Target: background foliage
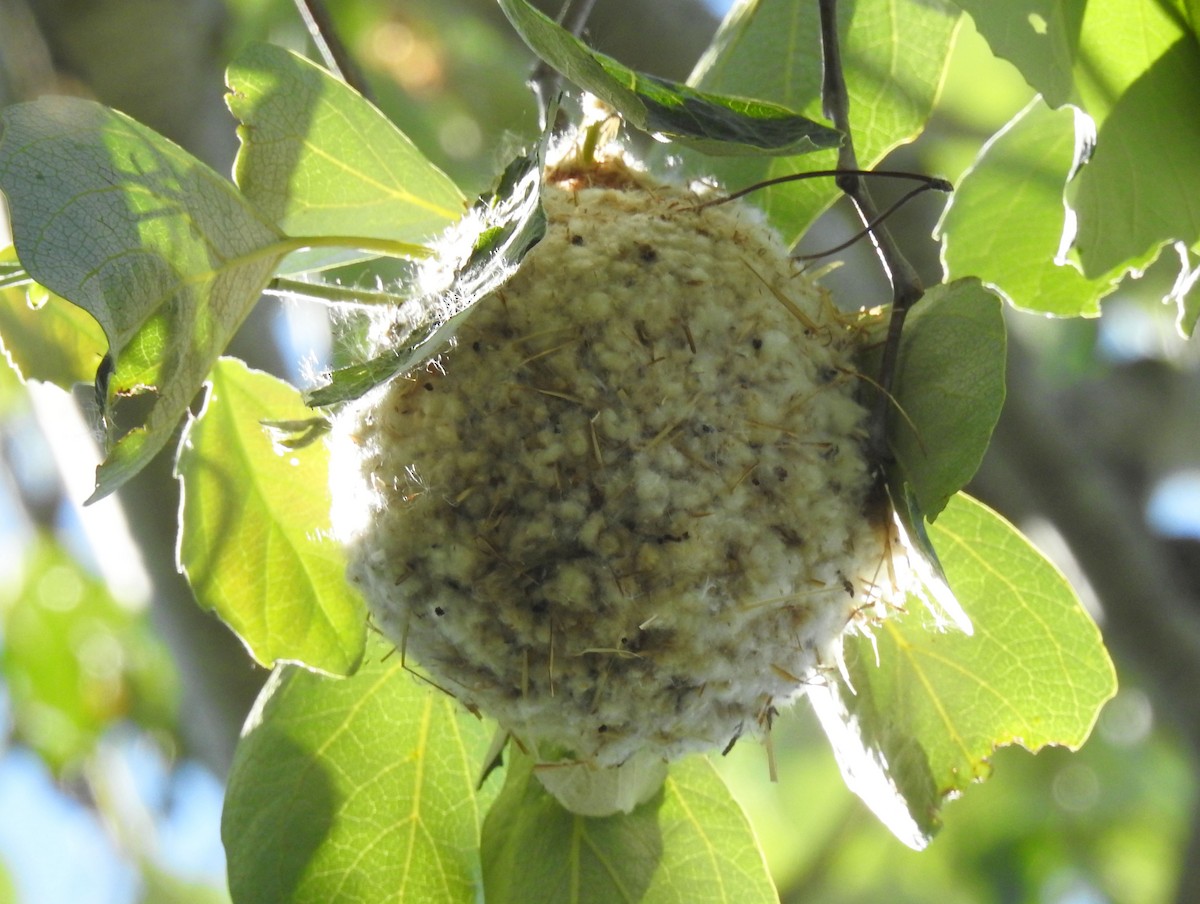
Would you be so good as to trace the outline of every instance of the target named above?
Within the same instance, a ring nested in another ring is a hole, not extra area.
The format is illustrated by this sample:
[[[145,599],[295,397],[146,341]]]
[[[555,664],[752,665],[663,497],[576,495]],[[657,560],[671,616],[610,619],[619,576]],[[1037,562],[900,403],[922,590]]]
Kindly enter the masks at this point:
[[[901,849],[843,790],[822,737],[804,715],[788,719],[775,737],[783,784],[768,785],[756,751],[740,749],[720,765],[746,800],[785,899],[940,900],[1150,900],[1191,900],[1194,880],[1180,868],[1190,829],[1197,727],[1192,678],[1198,662],[1192,523],[1154,519],[1165,479],[1185,482],[1194,462],[1192,352],[1173,337],[1172,319],[1190,330],[1192,306],[1177,274],[1197,236],[1187,127],[1164,139],[1153,127],[1172,109],[1189,109],[1196,53],[1193,19],[1167,1],[1134,18],[1130,2],[969,5],[998,54],[1013,60],[1051,105],[1084,102],[1104,138],[1071,195],[1088,222],[1130,223],[1128,234],[1080,234],[1082,268],[1025,266],[1032,252],[1052,261],[1061,229],[1063,179],[1080,157],[1073,114],[1032,100],[1028,85],[969,31],[960,40],[932,126],[920,145],[896,152],[903,166],[955,176],[959,200],[942,224],[948,273],[980,275],[1023,309],[1093,315],[1124,262],[1146,264],[1166,238],[1178,242],[1144,278],[1106,299],[1099,323],[1008,318],[1014,336],[1008,412],[974,489],[1024,524],[1055,524],[1067,544],[1105,605],[1107,633],[1120,654],[1125,690],[1105,715],[1098,738],[1076,757],[999,753],[997,777],[948,810],[948,827],[930,851],[918,856]],[[195,620],[187,590],[171,579],[174,504],[168,475],[149,473],[122,492],[125,512],[147,560],[141,580],[105,572],[108,556],[130,559],[130,550],[80,552],[85,524],[113,535],[113,525],[75,507],[88,492],[68,483],[81,463],[46,466],[72,442],[53,432],[64,418],[43,393],[26,391],[5,370],[0,385],[9,474],[5,525],[21,560],[3,584],[5,669],[13,739],[0,779],[8,824],[14,775],[39,774],[34,752],[68,791],[80,787],[112,828],[107,848],[120,852],[126,894],[148,900],[208,900],[221,892],[181,886],[170,842],[170,811],[146,788],[131,796],[117,779],[140,756],[158,762],[160,797],[195,755],[222,777],[230,765],[231,741],[261,680],[221,627]],[[360,3],[339,7],[339,18],[390,115],[466,189],[482,186],[516,144],[507,130],[528,129],[530,113],[521,83],[528,62],[492,6]],[[152,76],[154,40],[138,54],[97,51],[81,35],[101,24],[126,33],[139,4],[98,4],[88,21],[48,2],[29,4],[24,54],[4,46],[5,84],[12,100],[63,84],[50,61],[91,82],[93,92],[174,137],[227,173],[230,124],[219,108],[176,95],[161,107],[198,111],[173,124],[143,98],[176,82]],[[209,90],[244,39],[263,36],[302,47],[290,4],[243,1],[225,19],[212,3],[179,4],[176,14],[189,17],[188,47],[206,27],[226,41],[210,59],[162,51],[159,72],[195,67],[177,90]],[[104,340],[53,297],[37,316],[53,317],[53,344],[17,363],[29,377],[69,383],[90,376]],[[639,68],[682,79],[706,39],[641,22],[645,51],[607,31],[601,3],[593,36],[601,47]],[[297,335],[323,326],[305,312],[261,308],[244,326],[236,351],[253,364],[286,375]],[[933,104],[938,78],[921,60],[902,60],[911,108],[888,99],[854,98],[868,133],[877,118],[919,116]],[[222,363],[213,405],[270,401],[254,373]],[[238,755],[243,761],[262,746],[283,761],[290,745],[319,745],[322,727],[298,710],[299,731],[256,740]],[[931,203],[905,220],[911,254],[933,275]],[[850,255],[840,288],[854,297],[881,298],[871,259]],[[921,4],[921,22],[904,20],[936,55],[952,30],[937,4]],[[332,599],[328,623],[310,634],[336,672],[348,667]],[[788,190],[798,233],[833,194],[826,188]],[[190,435],[194,463],[210,444],[237,446],[236,423],[204,419],[212,433]],[[784,81],[769,99],[806,109],[816,103],[814,88]],[[29,318],[22,294],[9,291],[0,330],[7,336]],[[286,708],[311,675],[282,676],[266,705]],[[703,69],[701,87],[735,92],[738,66]],[[784,21],[757,38],[728,28],[719,40],[756,46],[789,33]],[[959,183],[958,178],[988,135],[1023,110]],[[1136,20],[1141,56],[1112,49]],[[321,559],[306,537],[284,538],[284,549]],[[836,211],[809,240],[821,244],[840,227]],[[31,872],[1,844],[20,888]],[[181,671],[184,720],[173,717],[179,695],[168,661]],[[1112,59],[1123,61],[1102,86],[1091,75]],[[198,531],[213,529],[195,506],[183,516]],[[1149,196],[1153,218],[1123,214]],[[1038,22],[1060,43],[1043,53]],[[1121,168],[1108,153],[1155,164]],[[627,16],[678,13],[666,3]],[[306,812],[297,821],[315,832],[321,816]],[[259,520],[284,526],[290,515],[267,512]],[[894,35],[857,34],[867,48]],[[730,182],[750,181],[750,170],[730,170]],[[1163,296],[1180,301],[1175,311],[1157,307]],[[283,352],[272,351],[271,334],[284,336]],[[345,794],[345,784],[331,779],[328,794]],[[316,718],[321,701],[301,695]],[[97,569],[115,600],[98,591]],[[512,778],[501,796],[523,793]],[[888,150],[865,143],[869,159]]]

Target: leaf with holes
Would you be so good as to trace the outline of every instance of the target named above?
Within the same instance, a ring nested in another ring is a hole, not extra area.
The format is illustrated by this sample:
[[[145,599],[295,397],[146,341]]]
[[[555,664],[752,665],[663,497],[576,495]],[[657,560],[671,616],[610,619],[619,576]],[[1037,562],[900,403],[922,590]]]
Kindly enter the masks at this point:
[[[4,129],[0,142],[0,185],[9,200],[15,244],[21,263],[34,280],[91,313],[107,336],[112,366],[100,386],[111,416],[121,421],[122,400],[141,395],[150,403],[133,414],[133,427],[119,437],[111,437],[109,455],[98,469],[95,499],[110,493],[139,471],[167,442],[206,374],[252,307],[284,252],[278,232],[247,204],[232,184],[161,136],[117,112],[88,101],[58,96],[11,107],[0,114]]]
[[[847,637],[844,660],[850,687],[838,679],[809,689],[809,697],[831,741],[847,783],[903,842],[917,849],[925,846],[938,827],[942,802],[989,773],[988,757],[997,747],[1017,744],[1033,752],[1052,744],[1077,749],[1085,742],[1104,703],[1116,692],[1116,676],[1098,630],[1065,579],[1017,530],[981,504],[961,495],[953,499],[929,531],[953,591],[974,624],[974,634],[932,631],[922,604],[911,600],[909,611],[889,617],[870,637]]]
[[[362,601],[346,581],[343,549],[329,537],[328,450],[319,442],[296,451],[276,447],[262,421],[300,420],[309,413],[295,388],[267,374],[251,370],[236,359],[222,358],[213,370],[205,408],[189,427],[176,467],[182,486],[178,561],[202,607],[212,610],[236,632],[259,662],[269,666],[278,660],[298,662],[326,672],[344,675],[357,667],[365,642],[366,612]]]

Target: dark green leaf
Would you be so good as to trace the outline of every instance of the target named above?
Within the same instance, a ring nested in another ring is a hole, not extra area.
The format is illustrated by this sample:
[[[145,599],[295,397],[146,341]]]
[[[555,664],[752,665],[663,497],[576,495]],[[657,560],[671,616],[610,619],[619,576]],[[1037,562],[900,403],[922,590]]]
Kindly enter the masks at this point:
[[[231,769],[222,821],[231,893],[238,904],[355,904],[390,901],[476,904],[480,885],[479,840],[482,812],[492,796],[488,789],[477,795],[474,784],[488,746],[489,729],[443,694],[422,683],[402,667],[399,654],[380,661],[387,648],[373,644],[361,669],[351,679],[329,679],[295,667],[277,668],[250,716]]]
[[[615,108],[628,122],[640,129],[675,140],[708,154],[744,154],[794,155],[839,145],[841,137],[837,131],[806,118],[779,104],[699,91],[688,86],[631,70],[612,58],[593,51],[524,0],[498,0],[507,17],[531,49],[565,77]]]
[[[1051,744],[1076,749],[1085,742],[1104,703],[1116,692],[1116,676],[1097,629],[1063,576],[1008,523],[980,504],[961,495],[952,500],[930,532],[954,591],[974,625],[974,635],[932,630],[922,602],[910,601],[908,611],[890,617],[868,637],[847,637],[844,660],[851,688],[835,678],[808,693],[833,745],[847,783],[903,842],[922,848],[937,829],[944,801],[990,773],[988,757],[997,747],[1017,744],[1033,752]]]
[[[839,6],[839,22],[855,149],[861,166],[874,167],[889,150],[918,136],[929,116],[942,81],[959,14],[942,0],[896,3],[891,0],[859,0]],[[821,116],[821,60],[818,3],[789,0],[759,0],[735,5],[689,79],[689,84],[699,89],[764,98],[814,118]],[[763,208],[787,241],[795,241],[839,194],[832,180],[811,180],[774,187],[754,194],[751,199]],[[831,168],[836,164],[836,152],[827,151],[807,157],[720,161],[683,154],[689,170],[699,175],[715,175],[727,186],[737,190],[759,181],[799,172]]]
[[[107,494],[133,476],[165,444],[212,365],[251,308],[283,253],[277,231],[249,206],[230,183],[162,137],[121,114],[91,102],[70,98],[47,98],[5,109],[0,147],[0,184],[9,200],[16,248],[22,264],[39,283],[88,311],[100,323],[108,339],[114,366],[107,380],[108,405],[128,396],[151,394],[148,410],[139,412],[135,427],[116,441],[98,472],[95,499]]]
[[[277,449],[261,420],[301,420],[308,413],[295,388],[267,374],[250,370],[237,359],[223,358],[215,366],[204,411],[190,426],[176,465],[182,488],[179,564],[202,606],[212,610],[236,632],[257,660],[268,666],[279,660],[298,662],[326,672],[344,674],[357,667],[365,643],[366,615],[363,603],[345,579],[345,560],[341,548],[329,536],[328,451],[319,442],[299,451]]]
[[[999,299],[981,286],[978,280],[970,279],[932,287],[909,316],[903,334],[894,392],[898,410],[893,414],[890,443],[905,482],[912,487],[919,509],[932,521],[951,497],[974,475],[988,446],[1005,397],[1006,332]]]
[[[235,180],[249,199],[287,235],[369,237],[421,245],[462,216],[467,202],[455,184],[423,155],[378,109],[342,81],[294,53],[272,45],[254,43],[241,52],[227,70],[229,108],[241,124],[238,131],[242,144],[235,166]],[[289,260],[289,271],[319,263],[309,251],[303,261]]]
[[[599,818],[578,816],[567,811],[542,786],[533,773],[533,760],[516,752],[503,790],[488,814],[483,829],[484,883],[488,904],[576,904],[626,902],[645,904],[744,904],[778,901],[761,853],[746,818],[706,759],[694,756],[673,765],[661,792],[629,814]]]
[[[435,356],[477,302],[501,286],[512,274],[528,252],[543,236],[546,224],[540,198],[542,156],[540,148],[537,153],[516,158],[501,175],[497,188],[481,197],[474,209],[483,225],[471,250],[443,298],[453,301],[454,312],[415,325],[400,347],[389,350],[363,363],[340,368],[329,375],[329,382],[305,394],[305,401],[312,406],[327,406],[360,397],[371,389]]]
[[[1084,148],[1077,135],[1076,114],[1071,110],[1054,111],[1035,100],[988,143],[960,183],[938,228],[943,242],[942,255],[949,279],[973,275],[997,290],[1019,309],[1061,316],[1097,316],[1100,312],[1100,299],[1115,288],[1115,279],[1087,280],[1073,264],[1055,260],[1062,242],[1066,211],[1063,189]]]

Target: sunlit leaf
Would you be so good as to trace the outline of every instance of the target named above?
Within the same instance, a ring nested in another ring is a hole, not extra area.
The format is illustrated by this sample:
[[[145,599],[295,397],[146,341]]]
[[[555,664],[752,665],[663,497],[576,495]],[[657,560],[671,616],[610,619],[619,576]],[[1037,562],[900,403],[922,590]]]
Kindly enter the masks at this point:
[[[1097,628],[1062,575],[1008,523],[976,501],[958,495],[929,530],[952,587],[974,625],[974,635],[932,631],[922,604],[911,600],[907,612],[890,617],[869,637],[848,637],[844,654],[850,687],[833,676],[827,684],[810,689],[810,698],[833,745],[846,781],[901,840],[915,848],[923,847],[938,827],[943,801],[989,773],[988,757],[998,746],[1019,745],[1034,752],[1050,744],[1076,749],[1087,739],[1103,704],[1116,692],[1116,676]]]
[[[781,104],[747,99],[758,95],[733,96],[710,93],[629,69],[611,57],[595,52],[524,0],[498,0],[507,17],[531,49],[572,82],[614,107],[626,120],[637,128],[678,141],[707,154],[799,154],[839,145],[841,136],[836,130],[799,115]]]
[[[269,666],[277,660],[292,661],[338,675],[354,670],[362,654],[366,624],[365,605],[345,580],[345,560],[340,546],[329,537],[328,451],[318,442],[298,450],[277,449],[261,421],[302,419],[309,413],[295,388],[267,374],[249,369],[237,359],[223,358],[215,366],[204,411],[190,426],[176,466],[182,485],[179,563],[201,605],[212,610],[236,632],[259,662]]]
[[[1200,209],[1193,202],[1200,193],[1200,172],[1195,165],[1195,149],[1200,143],[1200,119],[1177,112],[1200,107],[1200,47],[1186,17],[1171,3],[1146,3],[1141,0],[1024,0],[999,4],[986,0],[956,0],[969,13],[995,53],[1012,62],[1052,106],[1069,102],[1079,105],[1098,125],[1095,154],[1079,176],[1074,202],[1080,220],[1076,246],[1085,276],[1096,279],[1116,269],[1144,267],[1166,242],[1182,241],[1192,246],[1200,237]]]
[[[424,157],[414,144],[365,98],[320,67],[281,47],[254,43],[241,52],[227,70],[228,106],[241,124],[238,131],[242,144],[235,166],[235,180],[249,200],[285,233],[295,236],[343,236],[370,237],[422,245],[465,213],[466,199],[452,181]],[[304,259],[310,266],[318,261],[310,255]],[[296,269],[300,262],[293,258],[288,269]]]
[[[168,654],[155,637],[145,613],[113,598],[103,583],[80,566],[50,536],[38,536],[25,558],[23,582],[13,588],[0,587],[0,628],[4,641],[0,651],[0,668],[7,691],[16,737],[36,751],[53,768],[61,768],[89,752],[105,730],[123,720],[134,720],[151,729],[170,726],[176,705],[177,679]]]
[[[974,275],[1003,294],[1012,304],[1021,309],[1060,316],[1098,316],[1101,298],[1115,287],[1114,279],[1087,280],[1074,265],[1056,260],[1061,245],[1066,214],[1064,191],[1066,180],[1078,164],[1082,148],[1076,133],[1076,115],[1071,109],[1052,111],[1039,101],[1032,102],[985,146],[977,160],[963,177],[938,228],[943,242],[942,256],[949,278]]]
[[[250,208],[230,183],[162,137],[121,114],[88,101],[58,96],[11,107],[0,114],[4,128],[0,143],[0,185],[8,198],[16,247],[21,263],[37,282],[88,311],[100,323],[109,342],[113,368],[107,376],[106,397],[110,406],[126,396],[150,394],[149,411],[140,411],[135,427],[116,441],[97,473],[97,499],[129,480],[164,445],[220,352],[248,313],[285,249],[277,248],[278,232]]]
[[[913,488],[920,511],[932,521],[949,500],[974,475],[986,451],[1005,396],[1006,335],[1000,300],[974,279],[933,286],[910,315],[905,325],[894,392],[897,408],[892,417],[891,446],[907,483]]]
[[[434,357],[477,302],[499,287],[513,274],[525,255],[542,237],[545,231],[545,218],[540,199],[542,155],[540,151],[515,158],[503,172],[495,189],[480,197],[474,207],[482,227],[473,247],[438,305],[423,312],[402,342],[367,361],[339,368],[328,375],[328,382],[306,393],[305,400],[311,406],[326,406],[360,397],[374,387]]]
[[[891,0],[862,0],[839,6],[839,25],[854,144],[861,167],[875,166],[889,150],[918,136],[929,116],[939,90],[959,16],[957,10],[942,0],[896,3]],[[691,75],[688,83],[699,89],[764,98],[813,117],[821,116],[822,53],[820,48],[818,3],[787,0],[741,0],[731,9],[712,44]],[[832,180],[811,180],[765,189],[751,196],[788,240],[795,240],[839,194]],[[714,174],[731,189],[740,189],[761,180],[799,172],[830,168],[836,164],[836,152],[826,151],[798,159],[778,158],[724,162],[684,154],[688,169],[698,174]]]
[[[51,383],[69,391],[74,383],[93,381],[106,347],[105,337],[96,320],[84,311],[32,282],[0,289],[0,350],[21,377]],[[0,252],[0,261],[10,256],[15,260],[15,251],[11,247]]]
[[[598,818],[578,816],[564,809],[533,775],[533,759],[515,753],[503,791],[487,815],[483,836],[484,878],[487,904],[514,904],[535,901],[545,904],[608,904],[621,901],[645,904],[747,904],[778,901],[761,852],[746,818],[706,758],[695,756],[672,765],[660,794],[628,814]]]
[[[1167,299],[1176,306],[1177,314],[1176,323],[1179,334],[1186,338],[1191,337],[1200,318],[1200,263],[1194,264],[1189,250],[1181,243],[1177,243],[1176,249],[1181,261],[1180,273]]]
[[[222,822],[231,893],[238,904],[359,904],[364,901],[428,901],[443,904],[473,904],[480,899],[479,837],[483,811],[493,794],[487,786],[478,796],[474,785],[488,745],[490,728],[402,668],[399,654],[380,661],[387,648],[372,644],[362,668],[350,679],[328,679],[295,667],[277,668],[250,716],[231,771]]]

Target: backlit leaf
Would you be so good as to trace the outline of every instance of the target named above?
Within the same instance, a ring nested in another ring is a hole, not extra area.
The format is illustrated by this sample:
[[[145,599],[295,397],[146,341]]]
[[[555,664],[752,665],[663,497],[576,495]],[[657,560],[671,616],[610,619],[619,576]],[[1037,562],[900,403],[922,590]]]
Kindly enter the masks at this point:
[[[1200,171],[1195,165],[1195,149],[1200,143],[1200,118],[1179,113],[1200,107],[1200,47],[1187,17],[1171,3],[1147,3],[1142,0],[1040,0],[996,3],[985,0],[956,0],[972,17],[996,54],[1012,62],[1051,105],[1078,104],[1095,122],[1098,129],[1094,156],[1078,177],[1073,201],[1080,220],[1075,245],[1085,276],[1096,279],[1118,269],[1140,268],[1153,259],[1164,244],[1179,240],[1190,246],[1200,239],[1200,210],[1193,200],[1200,195]]]
[[[164,446],[211,366],[252,307],[281,255],[278,232],[249,206],[231,184],[166,139],[121,114],[89,101],[57,96],[11,107],[0,114],[4,128],[0,143],[0,184],[9,201],[15,245],[22,265],[37,282],[88,311],[100,323],[108,340],[113,366],[106,379],[106,399],[110,407],[129,395],[147,395],[149,410],[139,410],[134,427],[115,440],[98,472],[95,499],[113,491],[139,470]]]
[[[106,347],[104,334],[94,318],[85,311],[31,282],[0,288],[0,350],[22,378],[51,383],[70,392],[73,383],[93,381]],[[0,252],[0,261],[9,256],[15,261],[15,252],[11,247]]]
[[[487,904],[580,904],[622,902],[645,904],[744,904],[778,901],[755,837],[743,813],[705,757],[694,756],[673,764],[661,792],[631,813],[599,818],[575,815],[563,808],[533,775],[533,759],[514,752],[506,783],[483,825],[483,864]]]
[[[952,588],[974,625],[974,634],[932,631],[923,604],[910,600],[909,611],[890,617],[869,637],[846,638],[845,657],[850,686],[835,678],[810,690],[809,697],[835,749],[845,780],[898,837],[914,848],[922,848],[938,828],[943,801],[989,774],[988,756],[998,747],[1016,744],[1034,752],[1050,744],[1076,749],[1085,742],[1104,703],[1116,692],[1116,676],[1097,628],[1062,575],[1008,523],[979,503],[961,495],[953,499],[929,531]]]
[[[841,136],[836,130],[799,115],[781,104],[748,99],[759,95],[732,96],[701,91],[691,87],[628,69],[611,57],[595,52],[524,0],[499,0],[503,11],[531,49],[572,82],[614,107],[628,122],[638,128],[683,143],[707,154],[800,154],[839,145]]]
[[[235,180],[249,200],[287,235],[369,237],[421,245],[464,214],[467,201],[453,182],[437,168],[380,111],[348,85],[306,59],[275,45],[253,44],[242,51],[227,70],[228,106],[241,124],[238,131],[242,144],[235,166]],[[293,257],[287,269],[297,270],[301,262]],[[305,259],[310,266],[318,261],[310,251]]]
[[[190,426],[176,465],[182,488],[179,564],[202,607],[212,610],[236,632],[259,662],[269,666],[277,660],[298,662],[326,672],[344,674],[354,670],[362,654],[366,625],[365,606],[345,579],[345,560],[340,546],[329,537],[328,451],[319,441],[297,450],[276,447],[262,421],[300,420],[309,414],[295,388],[267,374],[251,370],[234,358],[222,358],[214,368],[204,411]]]
[[[294,667],[280,667],[271,677],[248,721],[230,773],[222,822],[231,894],[238,904],[348,904],[425,901],[441,904],[475,904],[480,898],[479,836],[483,810],[492,796],[488,786],[477,796],[475,783],[488,746],[489,729],[446,696],[418,680],[381,644],[373,644],[361,669],[350,679],[331,679]]]
[[[987,144],[976,161],[963,177],[938,228],[943,241],[942,258],[950,278],[973,275],[994,288],[1020,309],[1060,316],[1098,316],[1101,298],[1115,287],[1114,279],[1087,279],[1073,264],[1057,261],[1066,215],[1064,189],[1068,176],[1081,161],[1075,111],[1067,109],[1054,111],[1035,100]]]
[[[839,25],[853,139],[860,166],[873,167],[893,148],[918,136],[937,97],[959,15],[956,9],[941,0],[896,3],[892,0],[859,0],[839,7]],[[702,90],[765,98],[811,117],[822,117],[821,90],[822,70],[818,3],[789,0],[740,0],[730,11],[713,42],[689,78],[689,84]],[[754,193],[750,198],[763,208],[787,241],[795,240],[840,193],[831,179],[786,184]],[[762,180],[799,172],[826,169],[836,165],[836,151],[826,151],[801,158],[747,159],[728,162],[683,155],[689,171],[716,176],[731,189],[737,190]]]

